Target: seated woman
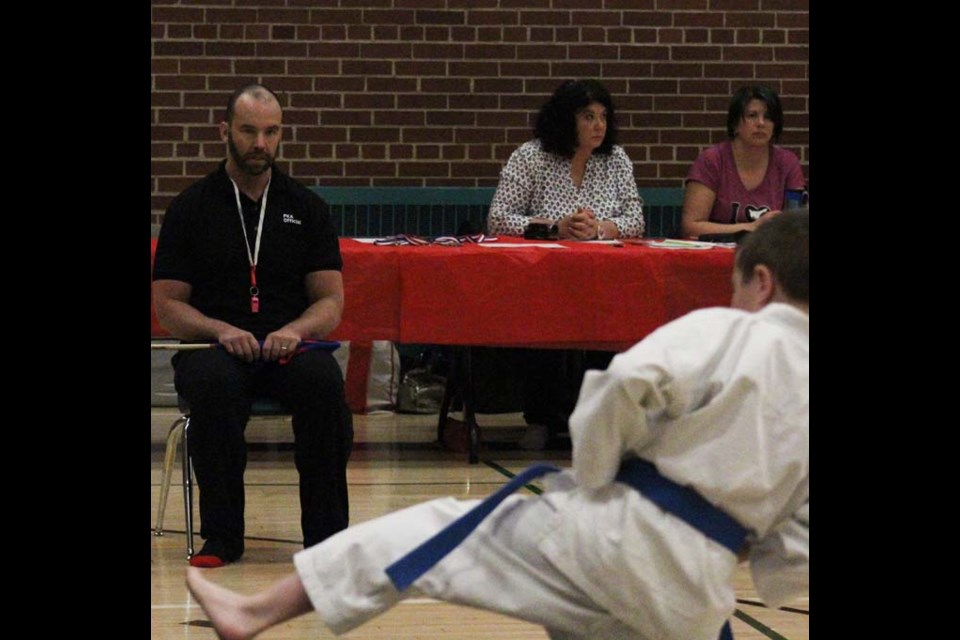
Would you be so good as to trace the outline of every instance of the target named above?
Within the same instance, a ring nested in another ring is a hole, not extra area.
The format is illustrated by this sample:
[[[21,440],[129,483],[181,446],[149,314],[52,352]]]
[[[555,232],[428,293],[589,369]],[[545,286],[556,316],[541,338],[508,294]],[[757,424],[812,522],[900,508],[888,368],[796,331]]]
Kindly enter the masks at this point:
[[[805,181],[798,158],[791,152],[775,145],[783,129],[783,118],[780,100],[776,92],[762,85],[739,88],[732,98],[727,116],[727,134],[731,139],[703,150],[692,166],[686,179],[682,219],[683,234],[695,238],[707,234],[733,234],[743,231],[753,231],[759,224],[780,212],[784,204],[785,192],[792,189],[804,189]]]
[[[541,108],[536,121],[535,138],[514,151],[503,170],[489,213],[487,224],[489,234],[521,236],[530,222],[557,223],[561,239],[587,240],[642,236],[644,226],[641,199],[637,190],[632,163],[623,149],[616,145],[617,129],[614,105],[607,89],[596,80],[564,81]]]
[[[623,149],[616,144],[617,132],[615,108],[608,90],[596,79],[563,82],[539,111],[534,132],[536,137],[513,152],[502,172],[487,220],[489,234],[521,236],[530,222],[544,222],[557,225],[559,239],[586,240],[640,237],[644,229],[642,205],[634,177],[633,164]],[[566,446],[567,442],[558,442],[558,435],[568,430],[567,420],[574,407],[585,369],[605,369],[614,354],[610,352],[578,351],[553,349],[496,349],[496,356],[515,367],[522,380],[522,405],[524,417],[529,427],[519,444],[523,449],[539,450],[555,445]]]

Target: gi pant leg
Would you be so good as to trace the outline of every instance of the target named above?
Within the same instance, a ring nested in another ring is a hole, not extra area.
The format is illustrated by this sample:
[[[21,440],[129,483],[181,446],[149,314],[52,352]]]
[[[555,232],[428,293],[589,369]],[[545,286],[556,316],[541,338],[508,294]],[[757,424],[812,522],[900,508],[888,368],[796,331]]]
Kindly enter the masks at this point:
[[[295,566],[314,607],[332,632],[340,635],[383,613],[404,598],[420,594],[453,603],[494,611],[548,627],[551,637],[568,639],[611,637],[642,640],[642,636],[618,622],[564,576],[540,552],[539,543],[552,519],[553,507],[544,499],[513,496],[500,505],[469,537],[403,593],[396,591],[385,572],[387,566],[475,506],[480,501],[461,501],[450,498],[431,501],[360,524],[294,556]]]

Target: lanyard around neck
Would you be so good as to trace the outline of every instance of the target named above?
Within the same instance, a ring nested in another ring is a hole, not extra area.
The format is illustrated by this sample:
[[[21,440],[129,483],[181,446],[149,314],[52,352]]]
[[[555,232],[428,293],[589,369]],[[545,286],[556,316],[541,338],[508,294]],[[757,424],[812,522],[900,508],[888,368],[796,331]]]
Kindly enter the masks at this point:
[[[261,244],[262,230],[265,217],[265,212],[270,181],[266,184],[261,200],[261,206],[255,241],[253,250],[251,250],[242,208],[239,189],[232,177],[231,182],[233,186],[246,248],[250,270],[250,279],[251,313],[259,313],[259,291],[256,280],[256,268]]]
[[[257,263],[260,246],[263,225],[265,217],[265,211],[267,203],[267,198],[270,182],[268,181],[263,193],[261,200],[261,207],[254,250],[251,252],[249,240],[245,224],[239,189],[231,177],[231,182],[235,191],[236,202],[243,232],[249,263],[251,268],[255,269]]]

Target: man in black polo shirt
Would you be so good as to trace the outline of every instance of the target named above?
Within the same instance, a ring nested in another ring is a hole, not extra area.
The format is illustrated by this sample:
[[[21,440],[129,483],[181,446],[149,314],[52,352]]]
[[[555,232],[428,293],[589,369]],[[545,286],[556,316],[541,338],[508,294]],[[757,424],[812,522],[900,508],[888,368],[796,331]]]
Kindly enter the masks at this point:
[[[337,236],[326,205],[318,196],[278,170],[274,163],[282,135],[282,111],[276,96],[262,85],[249,85],[232,94],[219,131],[229,153],[218,169],[176,196],[166,212],[156,249],[153,290],[158,320],[172,334],[186,342],[217,342],[218,348],[181,351],[174,357],[175,387],[191,406],[190,452],[199,487],[202,548],[190,561],[193,566],[214,567],[239,559],[244,549],[244,472],[246,461],[244,430],[254,395],[279,399],[291,411],[300,484],[301,522],[305,548],[315,544],[348,526],[346,467],[353,440],[352,417],[345,403],[342,373],[330,351],[303,350],[291,358],[301,341],[321,339],[339,324],[343,306],[342,264]]]

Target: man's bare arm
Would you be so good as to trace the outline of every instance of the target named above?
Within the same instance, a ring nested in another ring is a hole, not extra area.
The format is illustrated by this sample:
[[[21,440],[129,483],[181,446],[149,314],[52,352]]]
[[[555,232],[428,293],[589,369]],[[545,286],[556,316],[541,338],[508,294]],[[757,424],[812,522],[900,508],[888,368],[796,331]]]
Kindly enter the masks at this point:
[[[159,323],[176,338],[191,341],[215,341],[221,344],[227,352],[249,362],[259,357],[261,348],[253,334],[222,321],[206,316],[189,303],[193,287],[188,283],[176,280],[156,280],[153,284],[154,303]]]
[[[309,272],[305,277],[305,285],[308,297],[311,302],[310,306],[295,320],[266,336],[263,347],[263,360],[275,361],[302,340],[322,339],[339,325],[342,315],[344,300],[344,291],[341,271],[331,270]]]

